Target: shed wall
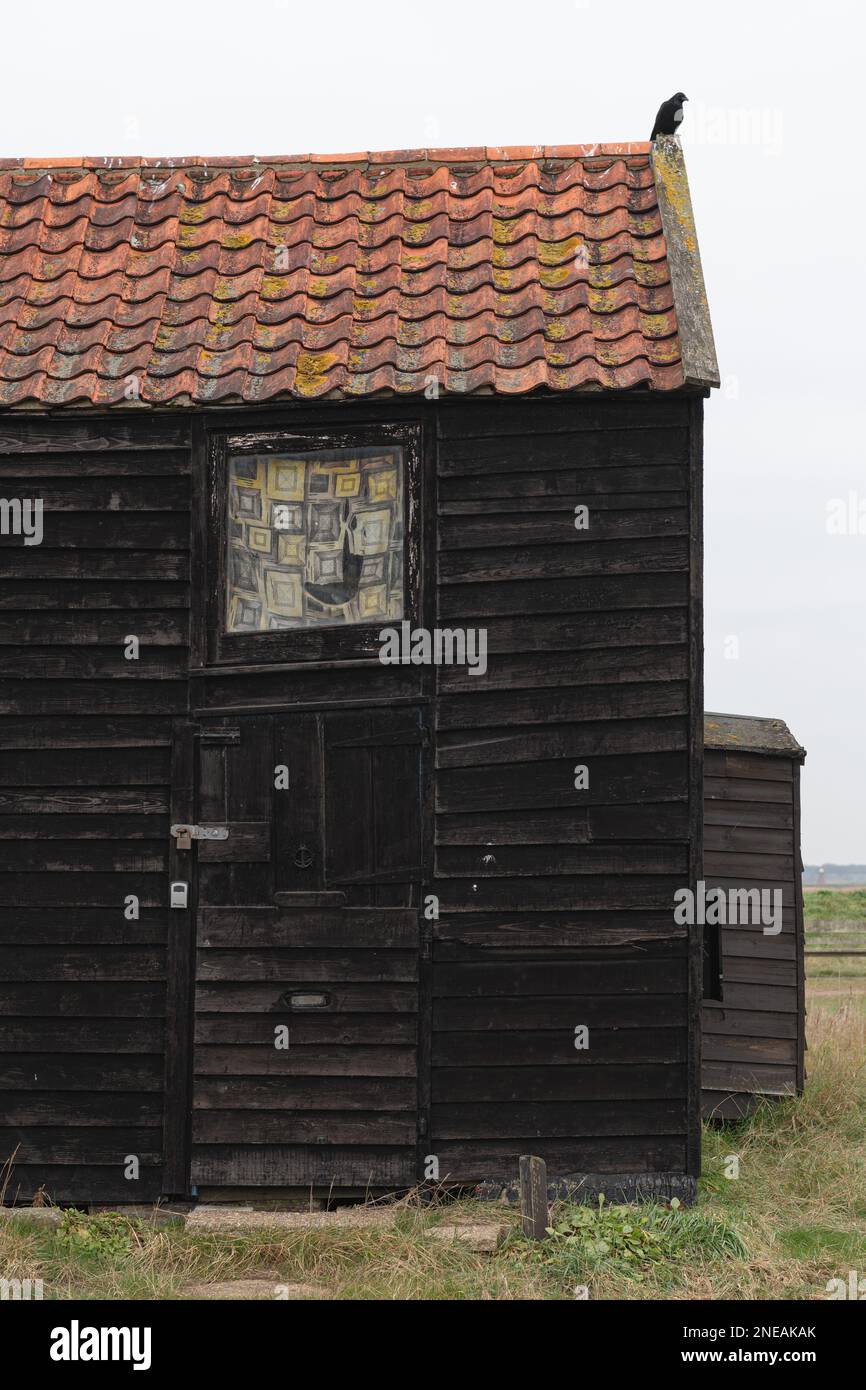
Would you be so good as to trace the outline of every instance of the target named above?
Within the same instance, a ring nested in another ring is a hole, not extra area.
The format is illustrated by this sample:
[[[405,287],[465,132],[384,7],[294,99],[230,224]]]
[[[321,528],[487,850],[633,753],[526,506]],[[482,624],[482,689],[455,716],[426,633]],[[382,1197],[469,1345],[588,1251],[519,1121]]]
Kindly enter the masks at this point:
[[[70,418],[0,423],[0,496],[44,499],[43,544],[24,547],[19,537],[2,537],[0,762],[0,1162],[16,1153],[7,1196],[28,1200],[43,1183],[54,1200],[150,1200],[162,1192],[165,951],[168,922],[168,823],[172,718],[186,709],[189,611],[189,420],[141,417],[105,424]],[[140,1159],[140,1179],[133,1184],[122,1176],[128,1153]],[[125,659],[125,638],[134,633],[141,641],[139,660]],[[131,893],[139,899],[138,917],[125,917],[124,900]]]
[[[803,924],[799,822],[799,762],[786,756],[705,750],[705,877],[708,886],[756,888],[782,891],[783,923],[780,935],[765,934],[760,925],[726,927],[722,932],[723,1001],[704,1001],[702,1013],[702,1079],[704,1112],[720,1119],[746,1113],[757,1095],[781,1096],[802,1091],[804,1071]]]
[[[163,1115],[178,1126],[177,1105],[164,1106],[170,759],[173,722],[186,716],[414,703],[428,707],[436,756],[428,797],[426,882],[441,901],[419,987],[419,1157],[438,1155],[441,1174],[467,1181],[509,1179],[527,1146],[548,1159],[553,1175],[698,1173],[697,945],[671,925],[673,890],[695,876],[701,838],[700,531],[700,401],[641,398],[341,408],[341,420],[403,418],[423,424],[427,458],[424,605],[428,625],[486,627],[489,646],[486,676],[456,668],[206,669],[188,646],[189,625],[201,634],[200,579],[190,588],[190,543],[203,512],[190,514],[190,472],[202,488],[206,427],[309,424],[335,410],[130,417],[119,422],[63,418],[5,423],[0,431],[2,494],[45,498],[45,542],[29,549],[4,537],[2,729],[2,982],[0,986],[0,1158],[17,1147],[14,1186],[24,1201],[43,1183],[55,1200],[148,1200],[177,1187],[163,1176]],[[121,1159],[139,1154],[143,1173],[133,1195]],[[173,1129],[167,1140],[176,1173],[185,1142]],[[142,638],[140,661],[123,658],[127,634]],[[577,503],[590,505],[590,530],[574,530]],[[576,764],[590,768],[589,790],[573,787]],[[122,901],[135,892],[140,916],[124,918]],[[589,1049],[575,1049],[575,1028],[589,1026]]]

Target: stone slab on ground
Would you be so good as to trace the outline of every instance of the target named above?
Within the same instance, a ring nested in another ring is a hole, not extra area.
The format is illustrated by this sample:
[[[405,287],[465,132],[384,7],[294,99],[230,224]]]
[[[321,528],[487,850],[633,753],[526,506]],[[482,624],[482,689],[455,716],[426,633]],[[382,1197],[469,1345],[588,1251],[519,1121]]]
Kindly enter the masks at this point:
[[[285,1301],[328,1298],[329,1294],[323,1286],[306,1283],[284,1282],[277,1277],[273,1279],[258,1277],[213,1283],[197,1282],[185,1286],[178,1291],[179,1298],[202,1300],[258,1300]]]
[[[444,1241],[452,1240],[458,1242],[466,1248],[476,1253],[493,1254],[505,1236],[506,1227],[501,1224],[460,1222],[436,1225],[430,1228],[429,1234],[439,1240]]]
[[[0,1221],[7,1221],[16,1219],[23,1219],[29,1222],[34,1222],[51,1227],[56,1227],[60,1222],[62,1214],[61,1210],[55,1207],[33,1207],[19,1206],[17,1207],[0,1207]]]
[[[403,1209],[393,1206],[367,1206],[347,1207],[328,1212],[315,1211],[305,1212],[291,1211],[257,1210],[216,1205],[200,1205],[188,1216],[186,1226],[188,1231],[202,1233],[239,1233],[257,1231],[290,1231],[295,1230],[364,1228],[385,1229],[393,1225],[398,1211]]]

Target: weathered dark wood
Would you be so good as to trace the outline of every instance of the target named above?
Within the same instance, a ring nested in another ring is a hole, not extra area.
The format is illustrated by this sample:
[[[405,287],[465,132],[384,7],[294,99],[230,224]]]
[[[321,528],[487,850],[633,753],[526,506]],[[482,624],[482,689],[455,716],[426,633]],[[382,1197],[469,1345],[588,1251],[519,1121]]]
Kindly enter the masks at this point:
[[[547,1166],[543,1159],[535,1156],[521,1156],[519,1163],[520,1203],[523,1235],[528,1240],[543,1241],[547,1233],[548,1218]]]
[[[433,1154],[454,1181],[515,1180],[518,1154],[529,1147],[557,1177],[606,1174],[672,1191],[695,1172],[695,941],[671,920],[672,891],[693,875],[698,849],[701,564],[699,546],[700,402],[663,392],[522,400],[322,402],[200,411],[17,418],[0,423],[0,471],[7,496],[42,489],[50,525],[43,547],[23,548],[10,536],[0,551],[0,640],[5,650],[0,696],[0,931],[7,977],[0,982],[0,1086],[6,1136],[22,1137],[26,1181],[52,1180],[60,1201],[130,1198],[111,1155],[137,1151],[144,1163],[143,1197],[187,1193],[190,1182],[221,1189],[410,1187]],[[382,667],[377,627],[222,638],[222,473],[229,447],[268,454],[355,435],[408,449],[407,612],[413,621],[485,628],[489,669]],[[793,787],[732,752],[709,777],[709,852],[737,854],[727,878],[738,883],[760,866],[777,883],[791,868],[783,836],[794,815]],[[784,1067],[791,1053],[789,964],[796,904],[791,889],[778,959],[754,936],[734,942],[731,1048],[712,1062]],[[230,838],[179,851],[167,827],[182,821],[228,826]],[[733,774],[754,790],[751,819],[738,821],[726,788]],[[167,907],[170,878],[190,879],[194,905],[185,913]],[[123,660],[126,635],[142,639],[140,662]],[[274,789],[274,767],[290,766],[289,794]],[[590,506],[589,531],[573,528],[576,504]],[[590,765],[589,789],[574,788],[574,764]],[[765,1037],[773,1058],[757,1061],[752,1039]],[[579,1025],[589,1028],[589,1048],[574,1048]],[[274,1047],[275,1028],[288,1030],[288,1049]],[[123,916],[129,894],[138,897],[138,916]]]
[[[780,721],[745,720],[741,736],[754,742],[762,723],[767,726],[767,752],[724,747],[734,717],[708,716],[705,795],[705,838],[704,873],[708,886],[782,891],[782,931],[775,935],[765,933],[761,925],[729,925],[714,932],[720,952],[723,981],[721,1002],[705,1001],[701,1017],[705,1060],[702,1076],[704,1113],[727,1119],[749,1111],[749,1095],[781,1095],[801,1092],[804,1082],[805,1018],[801,858],[799,840],[799,768],[803,753]]]
[[[191,997],[193,986],[193,926],[195,919],[195,883],[192,877],[192,855],[178,849],[176,840],[170,837],[166,846],[170,879],[185,879],[190,885],[190,900],[186,909],[170,909],[167,955],[166,1030],[164,1057],[165,1116],[163,1190],[176,1195],[184,1195],[188,1192],[191,1041]],[[194,729],[187,720],[179,720],[175,726],[172,753],[171,786],[171,823],[185,823],[194,819]]]

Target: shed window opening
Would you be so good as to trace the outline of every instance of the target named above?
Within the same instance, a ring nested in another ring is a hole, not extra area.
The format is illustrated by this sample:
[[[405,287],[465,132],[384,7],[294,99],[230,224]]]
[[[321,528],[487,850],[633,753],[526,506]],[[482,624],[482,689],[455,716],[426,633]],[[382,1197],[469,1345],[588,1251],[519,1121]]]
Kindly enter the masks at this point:
[[[404,461],[401,447],[370,446],[261,456],[234,455],[229,458],[225,627],[228,633],[241,634],[370,624],[404,618]]]

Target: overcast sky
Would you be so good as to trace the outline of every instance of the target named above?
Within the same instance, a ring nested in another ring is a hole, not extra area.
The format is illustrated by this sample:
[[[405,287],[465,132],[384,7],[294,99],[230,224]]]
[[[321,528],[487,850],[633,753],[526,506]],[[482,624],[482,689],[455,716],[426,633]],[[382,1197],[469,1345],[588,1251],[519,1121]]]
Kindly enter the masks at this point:
[[[769,0],[653,6],[631,0],[546,0],[545,5],[482,0],[300,4],[290,0],[150,0],[143,6],[96,0],[42,0],[37,13],[20,4],[3,8],[1,153],[36,156],[127,154],[284,154],[443,145],[566,143],[647,139],[658,102],[680,89],[690,97],[683,137],[723,381],[706,410],[706,704],[709,709],[782,717],[808,751],[803,788],[803,850],[806,861],[866,862],[866,656],[866,476],[863,422],[866,270],[862,154],[853,137],[863,124],[863,8],[851,3],[779,3]],[[864,511],[863,534],[828,534],[828,505],[851,494]]]

